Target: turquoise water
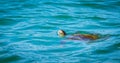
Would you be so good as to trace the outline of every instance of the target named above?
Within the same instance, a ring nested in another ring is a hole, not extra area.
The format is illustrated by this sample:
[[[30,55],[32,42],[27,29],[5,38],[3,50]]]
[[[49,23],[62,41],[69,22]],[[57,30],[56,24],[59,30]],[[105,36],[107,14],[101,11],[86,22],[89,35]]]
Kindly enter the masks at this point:
[[[120,0],[0,0],[0,63],[120,63]],[[62,29],[65,30],[69,35],[69,33],[73,33],[77,31],[83,31],[102,34],[104,35],[108,34],[111,35],[108,39],[94,42],[89,44],[86,43],[86,41],[66,40],[57,36],[57,30],[60,30],[58,29]],[[62,41],[66,42],[63,44],[61,44],[61,40]]]

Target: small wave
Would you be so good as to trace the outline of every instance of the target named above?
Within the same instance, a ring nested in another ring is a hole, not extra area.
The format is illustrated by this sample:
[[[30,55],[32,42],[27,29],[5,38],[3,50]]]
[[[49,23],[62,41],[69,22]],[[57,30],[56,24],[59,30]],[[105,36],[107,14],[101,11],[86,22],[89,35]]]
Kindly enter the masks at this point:
[[[7,26],[12,25],[16,23],[16,20],[7,18],[0,18],[0,25],[5,26]]]

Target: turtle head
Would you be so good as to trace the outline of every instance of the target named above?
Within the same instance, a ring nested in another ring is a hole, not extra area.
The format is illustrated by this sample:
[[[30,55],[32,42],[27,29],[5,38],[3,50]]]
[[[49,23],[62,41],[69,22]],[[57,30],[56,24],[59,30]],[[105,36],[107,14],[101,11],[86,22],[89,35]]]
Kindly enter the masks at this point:
[[[58,34],[60,37],[64,37],[66,35],[65,31],[61,30],[58,30]]]

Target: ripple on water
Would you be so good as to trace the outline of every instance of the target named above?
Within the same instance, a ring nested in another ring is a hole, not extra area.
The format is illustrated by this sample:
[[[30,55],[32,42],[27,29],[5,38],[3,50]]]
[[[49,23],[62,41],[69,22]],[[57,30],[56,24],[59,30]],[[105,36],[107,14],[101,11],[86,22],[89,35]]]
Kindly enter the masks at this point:
[[[23,0],[15,0],[3,1],[1,0],[0,3],[1,7],[0,8],[0,15],[1,13],[0,20],[0,62],[3,63],[10,63],[8,62],[15,63],[48,63],[46,62],[58,63],[103,63],[101,62],[107,63],[111,62],[114,63],[118,63],[120,58],[119,54],[120,44],[120,33],[120,28],[119,30],[120,24],[119,17],[120,11],[119,13],[120,6],[119,1],[115,1],[109,0],[111,1],[97,0],[98,1],[92,0],[70,0],[72,1],[58,0],[54,1],[54,0],[49,1],[47,0],[31,0],[27,1]],[[86,43],[86,41],[77,41],[64,39],[57,36],[57,31],[58,29],[62,29],[66,31],[66,33],[70,34],[75,32],[78,31],[85,31],[89,32],[102,34],[104,35],[108,34],[111,36],[105,40],[91,41],[94,43]]]
[[[13,62],[18,61],[22,59],[20,56],[14,55],[9,56],[0,58],[0,62],[3,63]]]
[[[3,26],[7,26],[11,25],[16,24],[16,20],[8,18],[0,18],[0,25]]]

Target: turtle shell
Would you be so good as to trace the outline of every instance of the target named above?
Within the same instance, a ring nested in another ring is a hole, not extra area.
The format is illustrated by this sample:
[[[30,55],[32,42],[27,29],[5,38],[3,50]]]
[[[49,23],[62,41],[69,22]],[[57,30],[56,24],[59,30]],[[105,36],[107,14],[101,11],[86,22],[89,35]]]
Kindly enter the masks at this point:
[[[93,34],[89,32],[81,31],[79,31],[77,32],[71,35],[73,36],[69,37],[69,39],[76,40],[95,40],[100,38],[102,36],[99,34]]]

